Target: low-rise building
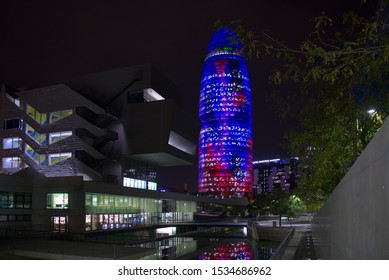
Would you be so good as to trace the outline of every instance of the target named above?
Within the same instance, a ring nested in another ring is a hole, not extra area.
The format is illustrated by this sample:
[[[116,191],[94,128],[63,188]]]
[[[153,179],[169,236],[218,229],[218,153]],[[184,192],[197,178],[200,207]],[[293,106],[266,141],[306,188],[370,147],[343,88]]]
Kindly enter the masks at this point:
[[[192,221],[199,205],[216,204],[245,206],[246,199],[218,201],[207,197],[158,191],[156,167],[194,164],[195,160],[199,127],[198,121],[180,107],[180,95],[173,83],[150,64],[112,70],[89,75],[49,86],[18,90],[2,84],[0,98],[0,120],[3,125],[0,130],[0,227],[21,226],[53,231],[65,231],[82,234],[93,231],[116,230],[155,224]]]

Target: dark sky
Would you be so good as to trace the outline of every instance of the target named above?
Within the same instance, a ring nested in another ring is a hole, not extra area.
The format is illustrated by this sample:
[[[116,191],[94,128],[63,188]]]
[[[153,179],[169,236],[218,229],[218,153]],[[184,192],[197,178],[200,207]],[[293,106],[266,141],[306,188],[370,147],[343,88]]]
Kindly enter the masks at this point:
[[[56,83],[85,74],[132,65],[152,62],[174,82],[181,90],[186,110],[197,118],[200,79],[207,46],[214,30],[214,23],[219,19],[226,23],[235,19],[241,19],[246,28],[255,32],[265,31],[286,44],[293,45],[305,38],[313,26],[308,20],[324,12],[339,21],[343,12],[350,9],[371,13],[374,4],[360,5],[360,0],[329,0],[325,1],[279,0],[266,1],[254,0],[194,1],[134,1],[130,0],[98,1],[83,0],[75,1],[2,1],[0,19],[0,81],[14,87],[35,87]],[[253,100],[254,146],[254,160],[287,156],[287,152],[283,148],[283,128],[274,110],[265,100],[274,88],[267,83],[267,76],[278,67],[279,62],[270,58],[262,58],[248,62]],[[182,186],[183,182],[188,182],[190,188],[195,188],[197,166],[169,170],[169,175],[173,171],[177,176],[169,179],[171,187]],[[168,181],[162,176],[162,185]]]

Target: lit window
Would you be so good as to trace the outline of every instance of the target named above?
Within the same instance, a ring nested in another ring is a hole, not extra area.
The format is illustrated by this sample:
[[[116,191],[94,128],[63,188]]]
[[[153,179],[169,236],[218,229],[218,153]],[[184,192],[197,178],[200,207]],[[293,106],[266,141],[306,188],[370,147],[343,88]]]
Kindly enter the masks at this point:
[[[45,145],[46,143],[46,135],[44,134],[40,134],[33,128],[29,125],[27,123],[26,128],[26,134],[32,139],[36,142],[42,145]]]
[[[49,165],[53,165],[57,163],[72,157],[72,153],[60,153],[58,154],[49,154]]]
[[[4,169],[19,168],[23,167],[23,163],[21,159],[18,157],[6,157],[2,159],[2,166]]]
[[[45,162],[46,158],[44,154],[40,154],[35,151],[32,147],[27,144],[25,146],[25,154],[29,156],[32,159],[39,165],[45,165]]]
[[[68,231],[68,216],[51,216],[51,230],[57,232],[63,232]]]
[[[49,136],[49,144],[51,144],[57,142],[66,138],[70,136],[72,136],[72,131],[64,131],[62,132],[58,132],[50,133]]]
[[[15,137],[13,138],[4,138],[3,141],[3,149],[19,149],[21,148],[21,144],[22,142],[21,138]]]
[[[38,112],[35,108],[30,105],[27,105],[27,114],[32,118],[38,122],[39,124],[43,124],[47,123],[47,115],[46,113],[42,113]]]
[[[52,123],[64,118],[68,116],[72,115],[73,111],[74,110],[68,109],[70,110],[65,110],[61,111],[53,112],[50,113],[50,123]]]
[[[68,193],[48,193],[47,196],[47,209],[68,209]]]
[[[157,183],[153,182],[148,182],[148,188],[149,190],[153,190],[156,191],[157,189]]]
[[[13,94],[11,94],[6,92],[5,94],[8,99],[17,106],[20,107],[21,103],[20,105],[20,98]]]
[[[146,189],[147,187],[147,182],[143,180],[136,179],[125,177],[123,177],[123,186],[133,188]]]

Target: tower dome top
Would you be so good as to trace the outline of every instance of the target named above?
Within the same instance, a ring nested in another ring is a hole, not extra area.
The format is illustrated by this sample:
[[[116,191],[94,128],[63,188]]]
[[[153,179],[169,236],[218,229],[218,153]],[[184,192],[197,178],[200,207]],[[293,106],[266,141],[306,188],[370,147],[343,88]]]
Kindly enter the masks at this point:
[[[215,49],[219,48],[228,47],[232,47],[241,50],[242,46],[238,36],[235,32],[235,31],[229,28],[220,28],[214,33],[210,42],[208,46],[208,53]]]

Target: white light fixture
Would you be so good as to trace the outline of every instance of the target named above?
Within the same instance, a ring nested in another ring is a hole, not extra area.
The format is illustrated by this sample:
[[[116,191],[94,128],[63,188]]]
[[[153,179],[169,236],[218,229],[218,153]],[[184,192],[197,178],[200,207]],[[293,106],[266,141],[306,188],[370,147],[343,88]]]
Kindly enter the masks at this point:
[[[376,112],[376,110],[375,109],[371,109],[367,111],[370,115],[374,115]]]

